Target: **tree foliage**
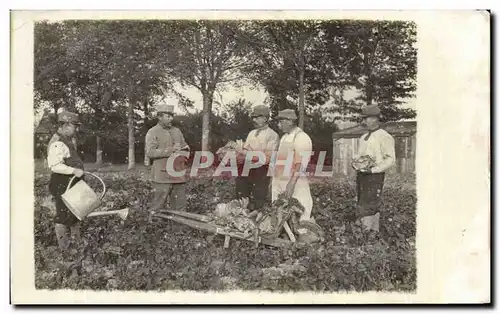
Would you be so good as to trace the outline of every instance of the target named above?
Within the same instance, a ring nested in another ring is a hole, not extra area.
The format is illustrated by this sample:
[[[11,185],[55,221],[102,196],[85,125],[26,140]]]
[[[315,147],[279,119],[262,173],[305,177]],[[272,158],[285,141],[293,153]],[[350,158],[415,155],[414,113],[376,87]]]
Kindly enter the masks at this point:
[[[147,128],[153,123],[152,106],[167,94],[173,95],[179,99],[179,106],[189,121],[183,132],[200,132],[193,139],[204,150],[213,150],[229,134],[244,137],[251,125],[248,115],[251,105],[243,100],[214,110],[214,93],[237,87],[245,81],[266,90],[273,117],[282,109],[294,108],[300,117],[301,125],[313,135],[313,142],[327,143],[326,134],[335,128],[329,119],[334,116],[358,121],[361,106],[373,103],[381,105],[384,120],[391,121],[415,117],[415,111],[401,107],[405,101],[413,96],[416,89],[416,28],[413,23],[398,21],[315,20],[303,21],[216,21],[158,20],[140,21],[128,20],[106,21],[73,20],[60,22],[38,22],[35,26],[35,66],[34,70],[35,110],[47,104],[55,111],[61,108],[77,111],[85,116],[86,122],[85,136],[96,138],[84,141],[93,144],[98,161],[107,142],[121,143],[127,139],[129,165],[133,166],[136,154],[135,149],[140,146]],[[189,114],[195,104],[177,86],[194,87],[200,92],[203,102],[202,113]]]
[[[301,113],[334,100],[329,112],[350,116],[359,113],[361,106],[375,102],[382,107],[387,120],[395,120],[415,117],[414,111],[399,108],[403,101],[413,96],[416,88],[416,50],[414,46],[416,39],[415,25],[409,22],[336,20],[338,21],[265,21],[255,23],[243,30],[236,30],[239,40],[249,46],[257,61],[246,69],[246,74],[264,87],[270,96],[270,104],[275,115],[280,110],[292,108]],[[360,90],[360,96],[354,99],[344,99],[344,92],[350,89]],[[300,87],[300,69],[304,69],[303,86]],[[301,107],[300,92],[304,92],[304,108]]]
[[[381,107],[385,120],[396,120],[415,117],[415,112],[400,107],[404,100],[413,97],[416,89],[416,32],[416,25],[410,22],[392,21],[342,21],[335,23],[324,23],[325,41],[333,43],[327,50],[330,58],[340,60],[342,67],[332,73],[338,73],[340,79],[337,88],[347,87],[358,89],[362,93],[356,98],[346,102],[339,108],[339,112],[346,114],[354,114],[359,113],[361,105],[376,103]]]
[[[237,81],[241,78],[239,71],[247,61],[239,43],[230,30],[239,27],[239,22],[227,21],[176,21],[170,23],[172,31],[168,38],[177,46],[176,51],[172,51],[175,61],[171,74],[184,86],[194,87],[201,93],[203,101],[202,136],[202,150],[209,150],[210,144],[210,125],[214,93],[221,85]]]
[[[319,88],[326,89],[325,81],[317,80],[318,76],[314,73],[319,66],[317,55],[320,51],[318,41],[320,35],[317,21],[259,21],[243,29],[234,30],[239,40],[250,48],[250,53],[253,57],[254,62],[245,68],[246,75],[260,85],[264,86],[270,97],[270,103],[274,115],[280,110],[292,108],[297,109],[299,113],[299,123],[302,128],[305,115],[305,104],[313,104],[317,102],[315,90]]]

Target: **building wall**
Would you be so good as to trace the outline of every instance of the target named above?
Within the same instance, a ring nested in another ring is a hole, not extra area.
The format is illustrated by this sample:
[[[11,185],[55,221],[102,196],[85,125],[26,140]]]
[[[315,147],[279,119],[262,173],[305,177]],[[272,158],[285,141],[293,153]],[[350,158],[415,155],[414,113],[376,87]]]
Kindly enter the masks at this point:
[[[396,164],[387,172],[392,173],[415,173],[416,140],[416,134],[408,136],[394,136],[396,149]],[[354,155],[358,148],[358,138],[342,138],[342,139],[333,139],[333,157],[332,166],[335,174],[352,175],[356,172],[351,168],[351,162]]]

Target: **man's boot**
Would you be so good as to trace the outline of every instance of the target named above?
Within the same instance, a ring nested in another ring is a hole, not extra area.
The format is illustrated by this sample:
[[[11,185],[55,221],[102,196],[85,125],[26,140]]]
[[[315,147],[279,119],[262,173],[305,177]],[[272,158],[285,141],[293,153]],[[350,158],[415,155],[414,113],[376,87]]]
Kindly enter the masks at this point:
[[[70,255],[73,255],[77,253],[81,243],[81,237],[80,226],[79,224],[75,224],[70,227],[70,233],[71,237],[69,251]]]
[[[70,227],[72,240],[75,242],[79,242],[81,238],[80,225],[76,224]]]
[[[55,226],[55,232],[59,249],[64,252],[68,249],[69,245],[69,228],[65,225],[56,223]]]

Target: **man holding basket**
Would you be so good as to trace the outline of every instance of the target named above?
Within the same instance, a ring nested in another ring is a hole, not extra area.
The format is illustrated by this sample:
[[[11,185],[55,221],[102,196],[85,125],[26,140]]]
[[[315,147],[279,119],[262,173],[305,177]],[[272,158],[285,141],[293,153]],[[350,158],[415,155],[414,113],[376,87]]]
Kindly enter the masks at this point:
[[[252,119],[255,127],[248,135],[242,149],[237,151],[237,161],[242,169],[247,159],[247,152],[260,152],[264,154],[266,159],[259,167],[249,170],[248,174],[244,173],[236,178],[236,194],[238,199],[243,198],[249,198],[251,210],[261,210],[265,203],[267,202],[271,179],[268,175],[268,169],[272,154],[277,150],[279,142],[279,135],[269,126],[270,110],[267,106],[259,105],[254,108],[251,114]],[[255,157],[250,160],[254,161]]]
[[[357,201],[356,218],[360,220],[362,224],[366,229],[378,232],[380,215],[379,210],[384,182],[385,172],[395,164],[395,145],[394,138],[386,131],[380,128],[380,118],[381,112],[379,107],[375,105],[371,105],[362,109],[362,115],[368,132],[362,135],[359,140],[358,151],[353,161],[352,166],[357,172],[356,182],[358,199]]]

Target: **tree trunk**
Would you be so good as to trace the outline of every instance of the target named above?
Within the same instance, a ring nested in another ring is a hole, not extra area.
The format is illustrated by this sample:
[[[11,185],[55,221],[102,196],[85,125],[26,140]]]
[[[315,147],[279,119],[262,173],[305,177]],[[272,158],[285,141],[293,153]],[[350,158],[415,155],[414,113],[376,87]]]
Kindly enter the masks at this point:
[[[110,91],[106,91],[100,101],[99,107],[95,108],[95,112],[96,116],[95,116],[97,124],[97,130],[100,130],[101,128],[102,123],[103,119],[103,108],[105,108],[111,98],[111,93]],[[96,165],[102,165],[103,162],[102,157],[103,152],[102,151],[102,145],[101,138],[98,134],[96,137]]]
[[[129,104],[128,109],[128,144],[129,148],[128,155],[128,168],[129,170],[135,167],[135,146],[134,125],[134,103],[132,100]]]
[[[144,104],[144,134],[146,134],[148,130],[148,118],[149,112],[148,103],[148,99],[145,99]],[[145,149],[144,151],[144,164],[145,166],[149,166],[150,164],[150,160],[146,153]]]
[[[102,165],[103,161],[102,158],[102,147],[101,138],[98,134],[96,137],[96,165]]]
[[[202,151],[210,151],[210,119],[212,108],[212,103],[214,90],[210,90],[202,93],[203,99],[203,108],[202,131]]]
[[[368,106],[372,104],[373,98],[373,86],[371,82],[371,79],[368,78],[366,82],[365,92],[366,94],[366,105]]]
[[[299,116],[299,128],[304,129],[305,108],[304,99],[304,68],[302,65],[299,70],[299,102],[298,106]]]
[[[102,141],[101,143],[102,138],[98,135],[96,135],[96,159],[95,164],[98,165],[102,165]],[[101,109],[102,108],[96,108],[95,113],[95,115],[97,130],[101,130],[102,113],[103,113]]]
[[[372,54],[373,52],[373,48],[369,47],[369,45],[368,41],[366,41],[364,46],[368,47],[364,53],[364,57],[363,59],[364,63],[364,67],[366,78],[365,87],[366,105],[368,106],[372,104],[373,98],[373,82],[371,65],[370,58],[370,50]]]

